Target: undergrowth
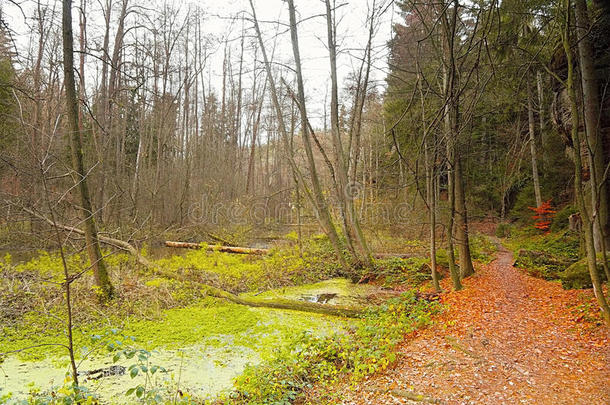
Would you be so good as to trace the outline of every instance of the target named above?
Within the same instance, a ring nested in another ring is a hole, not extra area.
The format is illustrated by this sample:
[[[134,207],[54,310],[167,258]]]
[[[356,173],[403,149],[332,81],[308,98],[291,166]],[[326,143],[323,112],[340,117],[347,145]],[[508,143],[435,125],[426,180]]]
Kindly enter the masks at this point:
[[[396,349],[406,334],[431,322],[431,315],[439,310],[439,304],[418,299],[412,290],[396,298],[391,299],[381,306],[369,309],[362,317],[362,321],[344,332],[340,332],[324,337],[318,337],[306,332],[295,338],[286,346],[280,349],[274,359],[257,366],[249,366],[235,381],[235,391],[225,398],[224,403],[270,404],[289,404],[296,400],[305,390],[315,384],[331,384],[341,378],[349,378],[351,382],[356,382],[371,374],[383,370],[396,361]]]
[[[104,253],[118,297],[105,306],[99,306],[86,254],[73,252],[69,255],[68,266],[72,274],[84,273],[72,286],[75,348],[86,347],[91,337],[117,328],[134,337],[142,351],[160,347],[180,347],[201,342],[222,345],[222,341],[214,341],[214,336],[234,336],[234,343],[242,346],[267,348],[261,353],[262,365],[247,367],[227,401],[247,403],[281,403],[295,398],[308,386],[317,382],[330,382],[347,374],[355,381],[385,368],[395,360],[395,349],[406,333],[429,322],[431,313],[437,310],[437,305],[418,300],[411,292],[364,313],[362,320],[327,328],[329,334],[320,337],[306,331],[329,321],[321,315],[301,314],[279,314],[267,309],[254,310],[207,296],[198,286],[204,283],[236,293],[246,292],[254,294],[279,287],[311,283],[340,275],[340,266],[328,241],[322,237],[313,237],[304,242],[302,251],[295,245],[273,249],[268,256],[233,255],[205,249],[186,251],[183,255],[159,259],[154,262],[176,278],[160,277],[137,265],[129,255]],[[36,350],[19,352],[19,356],[26,360],[39,360],[53,355],[57,363],[66,362],[64,349],[53,344],[63,342],[66,317],[62,286],[64,272],[58,254],[41,251],[37,258],[16,265],[8,255],[0,261],[0,353],[15,351],[31,346],[49,344]],[[409,260],[389,259],[378,262],[388,284],[402,284],[412,288],[430,277],[426,258],[414,258]],[[268,326],[271,318],[278,327],[270,333]],[[68,380],[64,392],[72,392]]]
[[[516,266],[527,271],[530,275],[548,280],[558,279],[561,272],[578,260],[580,254],[579,245],[579,238],[577,234],[565,229],[557,232],[544,233],[526,228],[527,229],[514,230],[505,243],[514,252],[515,262]]]
[[[68,256],[68,264],[71,274],[84,273],[72,286],[74,324],[79,326],[75,333],[76,339],[87,339],[88,334],[97,332],[101,325],[116,327],[140,321],[162,324],[167,318],[179,324],[187,322],[191,312],[196,317],[209,317],[213,319],[240,317],[236,305],[208,297],[199,287],[202,282],[234,293],[259,292],[284,286],[315,282],[337,276],[339,266],[329,245],[324,238],[315,237],[306,241],[301,255],[297,246],[289,246],[273,250],[269,256],[232,255],[215,251],[197,250],[187,251],[184,255],[158,259],[155,263],[168,272],[176,274],[176,278],[159,277],[142,268],[128,254],[105,252],[105,259],[118,296],[105,306],[100,307],[86,254],[75,251]],[[61,284],[63,280],[63,270],[59,254],[41,251],[37,257],[24,263],[14,264],[9,254],[0,260],[0,332],[3,337],[0,341],[0,353],[17,350],[42,343],[51,343],[63,339],[65,304]],[[59,353],[62,349],[55,346],[46,346],[35,351],[23,351],[20,356],[27,359],[39,359]],[[140,328],[144,342],[156,341],[151,333],[145,334],[146,328]],[[223,322],[208,330],[225,333]],[[174,341],[184,335],[175,331]]]

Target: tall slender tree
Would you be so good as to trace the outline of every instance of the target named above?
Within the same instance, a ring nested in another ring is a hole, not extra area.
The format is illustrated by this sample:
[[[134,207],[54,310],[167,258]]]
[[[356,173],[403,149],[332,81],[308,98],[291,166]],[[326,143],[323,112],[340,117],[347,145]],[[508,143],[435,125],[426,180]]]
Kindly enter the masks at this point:
[[[113,297],[114,291],[101,251],[97,233],[97,229],[88,186],[88,171],[85,167],[83,147],[81,139],[81,131],[79,127],[79,108],[76,90],[74,70],[72,18],[72,0],[63,0],[62,17],[63,57],[64,84],[66,101],[67,132],[70,144],[73,175],[74,180],[80,195],[81,211],[85,228],[85,237],[89,259],[95,278],[96,283],[100,290],[99,294],[101,301],[107,301]]]

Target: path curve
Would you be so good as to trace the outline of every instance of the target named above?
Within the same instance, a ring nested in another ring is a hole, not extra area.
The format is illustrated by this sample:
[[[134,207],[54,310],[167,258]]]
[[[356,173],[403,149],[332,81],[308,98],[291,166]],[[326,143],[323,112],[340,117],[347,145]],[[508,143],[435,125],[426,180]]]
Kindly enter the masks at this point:
[[[496,260],[489,265],[478,266],[476,275],[466,280],[464,291],[444,293],[441,299],[450,306],[436,325],[409,337],[401,348],[397,367],[363,382],[354,390],[346,387],[339,388],[342,404],[379,404],[416,403],[396,395],[400,392],[410,391],[437,399],[446,404],[557,404],[610,405],[610,340],[607,330],[581,321],[577,306],[579,302],[591,302],[590,292],[564,291],[559,284],[530,277],[512,266],[512,253],[500,245]],[[445,291],[451,288],[444,284]]]

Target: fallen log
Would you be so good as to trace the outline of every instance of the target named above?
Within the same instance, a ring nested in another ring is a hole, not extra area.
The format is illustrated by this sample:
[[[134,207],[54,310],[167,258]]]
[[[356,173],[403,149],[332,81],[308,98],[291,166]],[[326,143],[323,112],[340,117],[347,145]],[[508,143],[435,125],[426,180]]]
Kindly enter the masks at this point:
[[[258,248],[238,247],[228,246],[210,245],[206,245],[207,250],[212,251],[216,251],[228,253],[240,254],[263,255],[269,254],[269,249]],[[185,242],[171,241],[165,241],[165,246],[175,248],[200,249],[203,247],[200,243]]]
[[[294,310],[304,312],[309,312],[344,317],[357,318],[362,314],[363,310],[362,308],[345,307],[333,305],[323,304],[313,302],[289,299],[277,297],[272,299],[241,297],[226,291],[205,284],[202,288],[208,295],[218,298],[222,298],[237,304],[253,307],[259,307],[288,310]]]
[[[270,253],[270,249],[242,247],[227,246],[209,245],[205,245],[207,250],[212,251],[217,251],[226,253],[258,255],[265,255]],[[173,241],[165,241],[165,246],[175,248],[197,249],[201,249],[203,245],[200,243]],[[418,255],[406,253],[374,253],[373,256],[376,259],[397,258],[404,259],[414,257]]]
[[[283,298],[265,299],[240,297],[227,291],[205,284],[200,284],[202,290],[211,296],[227,300],[242,305],[253,307],[261,307],[315,313],[352,318],[359,317],[364,310],[360,308],[344,307]],[[171,279],[177,279],[184,282],[192,283],[193,281],[184,276],[166,271],[142,256],[134,246],[127,242],[105,236],[97,235],[100,242],[128,252],[135,257],[138,262],[147,268],[153,273]],[[81,235],[85,234],[84,230],[54,222],[42,215],[28,209],[24,207],[24,211],[66,232]],[[267,254],[267,249],[237,248],[222,246],[225,252],[248,254]],[[187,245],[197,246],[170,246],[177,247],[202,248],[201,246],[193,243]],[[213,249],[218,249],[218,246],[209,246]],[[179,244],[184,244],[184,242],[172,242]]]

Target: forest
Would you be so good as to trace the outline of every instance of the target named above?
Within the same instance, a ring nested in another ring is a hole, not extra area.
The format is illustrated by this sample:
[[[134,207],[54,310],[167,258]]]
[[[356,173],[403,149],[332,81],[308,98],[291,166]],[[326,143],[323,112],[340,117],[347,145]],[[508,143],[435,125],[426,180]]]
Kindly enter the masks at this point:
[[[0,0],[0,404],[610,404],[610,3],[602,0],[239,0]]]

